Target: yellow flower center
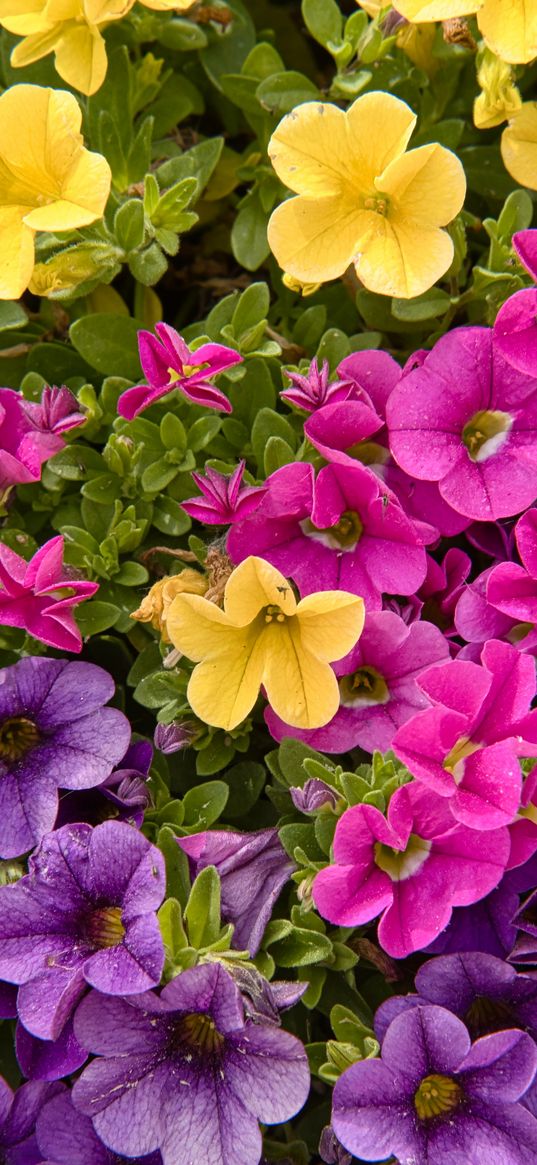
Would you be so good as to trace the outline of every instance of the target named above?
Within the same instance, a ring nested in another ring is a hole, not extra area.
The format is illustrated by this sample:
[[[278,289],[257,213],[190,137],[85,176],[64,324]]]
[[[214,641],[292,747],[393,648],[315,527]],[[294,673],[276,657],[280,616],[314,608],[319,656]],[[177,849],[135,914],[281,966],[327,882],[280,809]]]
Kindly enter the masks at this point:
[[[328,547],[340,549],[347,551],[353,550],[361,538],[363,531],[363,524],[359,516],[355,511],[347,510],[342,513],[338,522],[333,526],[326,528],[318,528],[308,519],[300,523],[303,530],[307,535],[321,542]]]
[[[389,206],[389,200],[387,196],[379,194],[375,194],[364,198],[363,203],[364,209],[372,211],[382,216],[386,216]]]
[[[451,1078],[443,1075],[430,1075],[423,1079],[414,1096],[414,1103],[417,1114],[420,1119],[425,1121],[450,1112],[457,1107],[462,1097],[462,1090],[457,1082]]]
[[[213,1053],[218,1051],[224,1043],[224,1036],[218,1031],[214,1022],[207,1014],[193,1013],[183,1017],[178,1026],[177,1034],[181,1042],[186,1044],[200,1052]]]
[[[353,707],[363,707],[386,704],[390,698],[388,686],[385,679],[374,667],[364,666],[352,674],[341,678],[339,684],[342,705]]]
[[[470,458],[476,462],[485,461],[499,451],[507,439],[509,433],[513,423],[513,418],[510,414],[496,410],[479,410],[463,428],[462,439]]]
[[[188,377],[201,370],[202,368],[207,367],[207,362],[200,364],[184,364],[181,373],[179,373],[173,368],[168,368],[169,382],[173,383],[185,377]]]
[[[464,773],[464,763],[466,758],[480,749],[481,745],[472,741],[466,737],[460,737],[446,757],[443,763],[443,768],[453,776],[454,780],[457,785],[462,781]]]
[[[279,606],[275,604],[269,604],[264,610],[264,621],[266,624],[274,622],[284,623],[286,619],[286,616]]]
[[[93,911],[86,923],[87,936],[92,944],[99,949],[114,947],[120,943],[125,933],[125,929],[122,922],[121,908],[110,906]]]
[[[15,762],[19,760],[39,742],[40,735],[36,725],[30,720],[24,717],[15,717],[5,720],[0,726],[0,761]]]
[[[426,861],[431,848],[431,842],[425,840],[414,834],[410,834],[406,847],[401,851],[379,842],[374,845],[374,859],[377,866],[389,875],[392,881],[403,881],[415,874]]]

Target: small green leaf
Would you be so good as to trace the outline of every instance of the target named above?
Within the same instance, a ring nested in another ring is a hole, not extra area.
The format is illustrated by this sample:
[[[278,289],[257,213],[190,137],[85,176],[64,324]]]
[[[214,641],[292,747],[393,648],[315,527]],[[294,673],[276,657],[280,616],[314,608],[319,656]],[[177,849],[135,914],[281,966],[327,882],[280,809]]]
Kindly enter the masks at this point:
[[[211,781],[195,787],[186,793],[183,801],[185,814],[184,819],[185,827],[194,827],[198,830],[208,828],[217,821],[225,808],[229,794],[229,787],[222,781]]]
[[[70,327],[70,338],[75,348],[91,367],[108,376],[117,375],[134,381],[141,377],[141,370],[138,353],[138,333],[140,326],[133,318],[103,313],[96,313],[76,320]]]
[[[192,887],[184,912],[185,920],[187,924],[189,940],[192,946],[199,950],[211,945],[218,939],[220,930],[220,880],[215,866],[208,866],[199,873]]]

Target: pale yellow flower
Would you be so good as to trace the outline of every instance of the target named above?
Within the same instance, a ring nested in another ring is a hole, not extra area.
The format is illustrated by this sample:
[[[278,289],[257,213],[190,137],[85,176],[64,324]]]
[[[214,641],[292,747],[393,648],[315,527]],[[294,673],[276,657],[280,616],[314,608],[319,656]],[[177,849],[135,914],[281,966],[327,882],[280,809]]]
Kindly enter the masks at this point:
[[[85,149],[80,131],[81,110],[74,96],[64,91],[23,84],[10,87],[0,98],[0,235],[2,255],[0,270],[0,299],[18,298],[28,285],[34,266],[34,235],[36,230],[59,232],[78,228],[90,224],[102,216],[110,190],[111,178],[109,165],[104,157]]]
[[[268,237],[272,251],[283,270],[303,283],[317,283],[340,277],[352,262],[366,289],[382,294],[409,299],[426,291],[446,272],[453,259],[453,241],[442,228],[454,218],[463,205],[466,187],[463,166],[452,152],[436,143],[405,152],[417,119],[406,103],[384,92],[371,92],[357,99],[345,113],[333,104],[310,102],[300,105],[281,121],[269,142],[269,155],[279,178],[298,195],[276,208],[269,222]]]
[[[131,613],[131,618],[143,622],[149,622],[161,635],[165,643],[171,643],[167,628],[167,618],[170,606],[176,595],[184,593],[200,595],[204,595],[208,588],[208,580],[205,575],[192,568],[186,568],[174,576],[166,576],[156,582],[143,599],[139,608]]]
[[[477,20],[480,31],[490,49],[508,63],[527,63],[537,57],[537,3],[533,0],[397,0],[397,10],[407,19],[414,22],[442,21],[456,17],[477,14]]]
[[[304,283],[287,273],[282,276],[282,281],[285,287],[292,291],[300,293],[303,297],[307,297],[317,292],[321,286],[321,283]]]
[[[476,127],[480,129],[493,128],[516,114],[521,107],[522,101],[519,91],[514,82],[511,66],[485,48],[480,60],[477,72],[477,79],[482,91],[474,102],[473,116]]]
[[[265,689],[269,703],[279,717],[292,726],[308,729],[322,726],[332,719],[340,705],[337,678],[328,664],[345,656],[357,641],[363,628],[364,606],[362,599],[345,591],[326,591],[310,595],[297,603],[290,583],[277,569],[259,557],[249,557],[234,570],[226,584],[223,610],[203,597],[183,594],[174,599],[168,611],[167,628],[174,647],[197,663],[188,685],[187,696],[194,713],[206,723],[230,731],[243,721],[254,705],[262,684]]]
[[[503,132],[501,140],[501,152],[504,165],[516,182],[531,189],[537,190],[537,102],[525,102]]]

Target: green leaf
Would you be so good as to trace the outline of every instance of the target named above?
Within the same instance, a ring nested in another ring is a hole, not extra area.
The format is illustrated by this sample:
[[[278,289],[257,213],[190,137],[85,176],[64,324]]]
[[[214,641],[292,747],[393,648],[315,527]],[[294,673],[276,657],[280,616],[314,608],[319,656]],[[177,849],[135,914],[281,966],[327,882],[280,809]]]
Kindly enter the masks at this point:
[[[165,488],[176,476],[179,471],[179,467],[175,465],[171,465],[163,459],[161,459],[148,466],[144,471],[142,475],[141,482],[143,490],[147,493],[157,493]]]
[[[199,950],[211,945],[218,939],[220,930],[220,880],[215,866],[208,866],[199,873],[192,887],[184,912],[185,920],[187,924],[189,940],[193,947]]]
[[[270,304],[270,290],[265,282],[257,282],[249,285],[239,298],[231,319],[231,325],[235,335],[239,338],[266,318]]]
[[[249,271],[256,271],[266,259],[270,253],[267,235],[267,216],[261,206],[258,195],[254,191],[236,215],[231,232],[231,243],[234,256],[238,263]]]
[[[310,79],[301,73],[291,70],[274,74],[261,82],[257,89],[257,97],[263,108],[275,114],[285,114],[304,102],[321,99],[321,95],[318,89]]]
[[[270,953],[279,966],[287,968],[305,966],[329,959],[332,951],[332,942],[327,936],[305,928],[300,928],[293,926],[290,934],[283,938],[274,942],[265,942],[265,945],[270,947]]]
[[[314,350],[316,346],[319,342],[326,327],[327,315],[327,307],[321,304],[312,306],[301,312],[301,314],[295,325],[293,332],[293,339],[299,345],[309,350]]]
[[[334,44],[342,40],[343,16],[335,0],[302,0],[302,15],[309,32],[321,45],[328,48],[330,43]]]
[[[534,205],[530,195],[526,190],[518,189],[513,191],[507,198],[497,221],[498,235],[500,239],[510,240],[515,232],[526,229],[531,225],[533,218]]]
[[[120,615],[118,608],[113,604],[98,600],[91,600],[77,607],[75,615],[78,626],[84,638],[97,634],[113,626],[117,621]]]
[[[169,826],[162,826],[159,830],[156,843],[163,855],[166,866],[166,897],[176,897],[183,908],[186,904],[190,890],[190,883],[188,861],[187,857],[177,843],[175,834]]]
[[[254,454],[259,468],[262,469],[264,464],[265,449],[270,438],[277,435],[292,447],[295,447],[295,435],[291,425],[284,417],[270,409],[264,408],[258,412],[253,425],[251,438]]]
[[[24,326],[28,323],[28,317],[24,309],[20,303],[15,301],[4,301],[0,303],[0,332],[13,329],[17,329]]]
[[[229,794],[229,786],[222,781],[211,781],[195,787],[186,793],[183,801],[185,813],[184,820],[185,827],[194,827],[198,830],[206,829],[216,822],[225,808]]]
[[[391,310],[396,319],[403,321],[417,322],[437,318],[446,314],[451,305],[450,296],[437,287],[411,299],[392,299]]]
[[[104,313],[97,313],[77,319],[70,327],[70,338],[75,348],[91,367],[107,376],[116,375],[135,381],[141,377],[141,370],[138,352],[138,333],[140,326],[138,322],[132,318]]]
[[[157,496],[154,501],[152,523],[158,531],[172,537],[177,537],[189,530],[191,526],[191,518],[182,510],[177,502],[168,496]]]
[[[124,586],[142,586],[148,583],[148,572],[142,564],[132,561],[122,562],[119,572],[114,577],[114,581]]]
[[[208,42],[207,35],[201,26],[181,17],[176,17],[163,25],[157,37],[160,43],[175,51],[194,51],[205,48]]]
[[[158,243],[154,241],[141,252],[131,254],[129,261],[129,269],[134,278],[146,286],[153,286],[166,273],[168,266],[168,262]]]
[[[248,55],[242,67],[242,71],[245,76],[255,78],[261,80],[272,75],[277,72],[281,72],[284,68],[284,63],[280,55],[271,43],[263,42],[259,42],[251,51]]]
[[[194,452],[201,451],[210,443],[220,430],[222,423],[222,418],[215,416],[207,416],[199,418],[194,423],[189,430],[187,439],[188,443],[188,448]]]
[[[142,245],[144,237],[144,208],[141,199],[131,198],[119,207],[114,217],[114,232],[118,243],[126,253]]]
[[[250,761],[244,761],[233,766],[226,771],[222,778],[228,786],[229,795],[225,810],[225,820],[242,817],[249,812],[257,801],[265,784],[266,772],[263,765]]]
[[[177,899],[170,897],[161,906],[157,915],[168,962],[171,964],[171,968],[176,967],[182,950],[188,946],[188,940],[183,925],[181,908]]]
[[[186,430],[181,420],[173,413],[167,412],[161,421],[159,428],[160,438],[163,445],[167,450],[179,450],[182,454],[186,450],[187,444],[187,435]]]
[[[265,475],[268,476],[285,465],[292,463],[295,459],[295,455],[293,450],[287,441],[279,436],[271,436],[268,441],[265,448],[263,462]]]
[[[195,177],[198,183],[198,188],[200,192],[207,184],[220,158],[224,142],[223,137],[216,137],[200,143],[184,153],[179,157],[173,158],[161,165],[156,172],[160,187],[169,187],[186,178]]]

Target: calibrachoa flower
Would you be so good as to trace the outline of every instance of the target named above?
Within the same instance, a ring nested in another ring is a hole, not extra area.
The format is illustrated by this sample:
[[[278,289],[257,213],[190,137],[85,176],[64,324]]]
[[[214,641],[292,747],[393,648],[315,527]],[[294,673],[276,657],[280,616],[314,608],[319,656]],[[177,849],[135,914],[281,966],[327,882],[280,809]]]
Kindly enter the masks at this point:
[[[537,282],[537,229],[526,229],[515,233],[512,238],[512,245],[520,261],[534,280]]]
[[[223,919],[234,924],[233,947],[239,950],[249,950],[252,956],[257,953],[266,927],[279,894],[295,868],[282,846],[276,829],[270,828],[249,833],[226,831],[208,831],[176,838],[177,843],[188,856],[193,876],[211,864],[218,870],[221,883],[221,906]]]
[[[66,388],[51,388],[47,386],[43,391],[41,403],[27,402],[20,394],[9,388],[0,388],[0,492],[14,484],[40,480],[42,464],[65,446],[61,433],[83,422],[84,417],[77,409],[76,397]]]
[[[58,809],[58,785],[74,790],[87,789],[101,784],[124,754],[130,738],[130,724],[121,711],[103,706],[114,695],[114,684],[110,675],[98,666],[84,662],[28,657],[0,671],[0,810],[2,824],[0,835],[0,856],[7,858],[26,852],[39,842],[44,833],[53,828]]]
[[[340,706],[333,720],[323,728],[311,731],[293,730],[279,720],[271,710],[267,710],[265,718],[272,735],[279,741],[286,736],[298,737],[321,751],[342,753],[359,746],[369,752],[389,750],[397,728],[404,723],[420,708],[426,707],[429,701],[417,684],[417,677],[430,666],[449,658],[449,646],[441,631],[430,623],[419,621],[407,626],[401,617],[389,611],[368,613],[360,640],[347,657],[335,665],[334,670],[339,679]]]
[[[397,10],[410,21],[440,21],[476,13],[479,29],[489,48],[503,60],[512,63],[527,63],[537,57],[537,13],[529,0],[509,0],[508,10],[503,0],[397,0]]]
[[[187,969],[164,987],[159,997],[148,992],[131,1000],[113,999],[93,992],[79,1007],[76,1018],[76,1036],[98,1057],[84,1071],[72,1090],[76,1109],[92,1117],[96,1133],[111,1150],[134,1157],[160,1149],[164,1165],[176,1165],[179,1160],[211,1161],[211,1165],[258,1165],[263,1147],[257,1121],[270,1124],[288,1120],[302,1107],[308,1094],[309,1074],[304,1048],[294,1036],[272,1024],[258,1024],[245,1020],[240,991],[223,966],[213,963]]]
[[[502,159],[506,168],[516,182],[531,189],[537,189],[537,176],[536,172],[537,156],[537,112],[534,102],[525,102],[520,110],[516,112],[502,134],[501,143],[501,149]],[[534,26],[534,35],[533,56],[537,55],[537,12],[533,12]]]
[[[513,562],[501,563],[494,567],[487,577],[486,593],[487,602],[504,615],[509,617],[517,623],[528,624],[528,630],[537,623],[537,508],[533,508],[521,517],[516,526],[515,533],[517,547],[523,566]]]
[[[515,1029],[484,1036],[473,1044],[463,1022],[444,1008],[432,1005],[413,1008],[394,1019],[384,1037],[380,1060],[367,1060],[353,1065],[337,1080],[333,1098],[332,1125],[342,1144],[363,1161],[383,1161],[393,1153],[400,1165],[420,1165],[428,1161],[441,1165],[488,1160],[511,1165],[533,1165],[537,1151],[537,1120],[518,1102],[531,1085],[537,1068],[537,1048],[529,1035]]]
[[[487,129],[495,127],[516,114],[521,107],[522,101],[519,90],[514,83],[514,73],[509,64],[484,47],[478,58],[477,78],[481,91],[474,102],[473,113],[474,123],[478,129]]]
[[[86,821],[92,824],[98,824],[108,817],[124,820],[140,829],[143,822],[145,810],[151,805],[151,794],[148,781],[153,752],[151,744],[147,741],[139,741],[130,745],[125,755],[106,779],[99,785],[83,791],[61,791],[58,815],[55,824],[55,828],[70,822]]]
[[[167,630],[174,647],[197,662],[188,685],[187,697],[195,714],[206,723],[231,730],[244,720],[254,705],[262,684],[266,690],[267,699],[278,714],[296,727],[316,727],[330,720],[340,703],[337,681],[328,663],[345,655],[358,639],[363,626],[364,606],[362,599],[343,590],[321,591],[297,602],[289,581],[265,560],[250,555],[231,574],[226,585],[223,610],[201,596],[182,594],[176,596],[168,611]]]
[[[150,623],[160,634],[165,643],[170,643],[167,627],[167,617],[171,603],[177,594],[186,593],[204,595],[209,585],[207,576],[194,568],[186,567],[175,575],[163,577],[153,584],[149,591],[143,598],[139,608],[131,613],[131,618],[144,623]]]
[[[424,782],[440,796],[449,800],[451,811],[458,820],[479,830],[510,823],[519,808],[521,789],[521,772],[518,756],[537,756],[537,711],[530,711],[536,685],[534,660],[508,644],[492,640],[485,644],[481,656],[481,665],[465,660],[452,660],[449,664],[431,668],[420,676],[418,684],[434,706],[416,714],[397,731],[392,746],[395,753],[410,769],[415,777]]]
[[[74,1034],[72,1018],[68,1018],[59,1036],[54,1040],[41,1040],[30,1034],[20,1021],[16,1024],[15,1039],[15,1050],[20,1068],[24,1076],[34,1080],[55,1081],[76,1072],[88,1060],[88,1053],[78,1042]]]
[[[76,605],[96,593],[100,584],[79,579],[74,571],[63,565],[64,536],[58,536],[45,543],[28,562],[4,544],[0,544],[0,622],[8,626],[21,628],[40,641],[60,650],[81,652],[82,638],[73,616],[73,610]]]
[[[232,407],[227,397],[210,382],[215,376],[242,361],[242,357],[233,349],[214,343],[205,344],[192,351],[176,330],[164,323],[157,323],[155,327],[156,335],[142,329],[138,334],[140,361],[148,383],[130,388],[119,397],[118,412],[129,421],[171,391],[177,389],[192,403],[230,413]]]
[[[313,885],[313,899],[321,915],[339,926],[359,926],[382,914],[378,929],[379,941],[385,951],[398,959],[427,946],[448,923],[454,906],[469,905],[487,894],[499,883],[509,856],[509,836],[506,828],[480,833],[455,823],[445,802],[416,782],[400,787],[391,797],[386,817],[374,806],[361,804],[350,807],[338,821],[333,844],[334,863],[317,873]]]
[[[95,1132],[92,1121],[75,1108],[70,1092],[64,1090],[43,1105],[36,1124],[36,1138],[41,1155],[52,1165],[119,1165],[123,1163],[133,1165],[161,1165],[161,1157],[158,1152],[133,1159],[119,1156],[105,1146]]]
[[[241,460],[232,475],[224,475],[209,467],[205,468],[205,474],[192,473],[192,478],[201,491],[202,496],[191,498],[181,502],[182,508],[192,517],[206,524],[227,525],[247,516],[256,509],[266,492],[265,487],[246,486],[241,483],[245,467],[245,461]]]
[[[339,378],[331,381],[328,361],[324,359],[320,369],[316,357],[311,363],[307,374],[294,372],[284,369],[285,375],[291,383],[292,387],[286,389],[280,393],[281,397],[309,413],[313,412],[327,403],[347,400],[353,390],[353,381]]]
[[[453,636],[456,632],[453,620],[459,598],[465,590],[464,584],[471,570],[472,564],[468,555],[456,547],[450,547],[440,564],[428,554],[427,559],[427,576],[419,591],[419,596],[423,603],[422,618],[431,621],[441,628],[446,636]]]
[[[466,186],[463,168],[454,154],[435,142],[404,153],[417,121],[408,104],[385,92],[372,92],[358,98],[345,113],[334,104],[312,101],[299,105],[279,123],[269,143],[269,155],[278,176],[297,196],[277,207],[268,223],[269,244],[280,266],[303,282],[321,282],[340,277],[352,263],[359,278],[370,291],[409,299],[427,290],[445,273],[453,258],[453,242],[442,228],[456,216],[463,204]]]
[[[5,1080],[0,1077],[0,1151],[5,1165],[35,1165],[42,1160],[35,1137],[35,1123],[44,1102],[55,1095],[62,1086],[58,1084],[35,1081],[31,1081],[24,1084],[14,1092]]]
[[[518,513],[532,503],[537,493],[537,382],[507,364],[494,343],[492,329],[474,326],[456,329],[440,338],[421,366],[403,377],[393,391],[387,405],[387,419],[390,432],[390,448],[399,465],[409,474],[420,479],[439,482],[440,496],[465,517],[488,521]]]
[[[36,230],[60,232],[86,226],[102,216],[110,192],[111,176],[109,164],[103,156],[85,150],[80,132],[82,112],[74,96],[64,91],[23,84],[10,87],[0,96],[0,237],[2,245],[2,268],[0,274],[0,299],[17,299],[28,285],[34,265],[34,236]]]
[[[56,1039],[88,983],[111,995],[138,994],[159,983],[164,963],[164,951],[156,914],[165,892],[165,871],[163,855],[140,832],[125,823],[108,821],[94,828],[86,824],[68,825],[45,836],[29,863],[29,874],[10,886],[0,887],[0,977],[20,985],[17,1003],[19,1017],[31,1033],[42,1039]]]

